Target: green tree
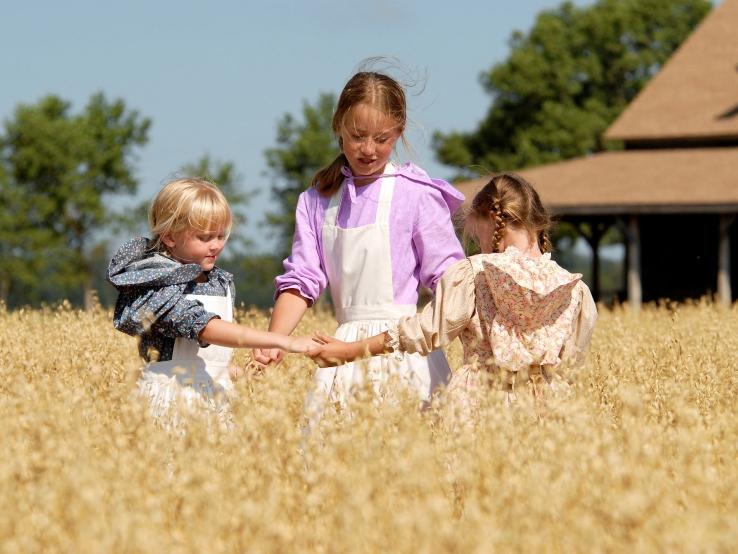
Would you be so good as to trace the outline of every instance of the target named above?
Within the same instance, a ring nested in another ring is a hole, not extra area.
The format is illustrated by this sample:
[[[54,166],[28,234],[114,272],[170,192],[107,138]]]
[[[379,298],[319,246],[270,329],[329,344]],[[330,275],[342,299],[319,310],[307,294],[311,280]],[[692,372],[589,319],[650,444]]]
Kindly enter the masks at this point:
[[[46,228],[29,228],[25,225],[26,215],[33,213],[34,207],[17,187],[11,186],[9,173],[3,162],[0,166],[0,235],[0,302],[8,303],[13,289],[24,290],[36,284],[42,271],[46,258],[36,254],[52,243],[52,231]]]
[[[288,113],[278,122],[276,146],[265,151],[265,156],[273,181],[272,192],[277,204],[277,211],[267,214],[267,223],[274,227],[278,242],[277,251],[279,256],[283,257],[289,254],[295,223],[295,209],[299,194],[308,188],[316,171],[333,161],[339,152],[331,127],[334,107],[336,100],[334,94],[322,93],[315,104],[304,102],[302,112],[302,122]]]
[[[481,75],[481,84],[493,98],[488,113],[477,129],[471,132],[435,133],[434,146],[439,161],[459,168],[458,178],[470,177],[481,172],[520,168],[570,158],[605,149],[601,134],[664,63],[710,8],[709,0],[600,0],[591,5],[579,8],[567,1],[554,10],[541,11],[529,33],[514,32],[511,37],[509,57]]]
[[[71,114],[70,103],[52,95],[42,99],[35,105],[18,105],[12,118],[5,123],[5,132],[0,138],[0,157],[5,176],[0,179],[0,192],[5,214],[0,219],[0,290],[7,298],[13,287],[24,287],[22,301],[32,301],[42,298],[41,291],[54,287],[71,295],[76,289],[87,306],[92,299],[92,271],[89,254],[101,240],[99,233],[113,217],[109,199],[112,195],[135,194],[138,185],[133,172],[132,163],[135,150],[147,142],[150,121],[127,109],[123,100],[108,101],[101,92],[92,96],[80,114]]]

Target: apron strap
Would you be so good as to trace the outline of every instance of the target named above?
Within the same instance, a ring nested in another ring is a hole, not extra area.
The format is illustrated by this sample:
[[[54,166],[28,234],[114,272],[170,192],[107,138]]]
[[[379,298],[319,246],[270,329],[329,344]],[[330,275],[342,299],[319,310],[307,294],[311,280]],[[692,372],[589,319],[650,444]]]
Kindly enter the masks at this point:
[[[375,224],[385,225],[389,224],[390,215],[395,179],[395,175],[388,174],[381,177],[380,187],[380,191],[375,219]],[[332,195],[325,213],[324,225],[335,226],[341,202],[347,186],[350,186],[345,179],[341,186],[334,195]],[[394,169],[394,166],[388,163],[388,167]]]
[[[234,321],[234,303],[231,294],[230,284],[226,284],[226,288],[227,308],[226,306],[227,321],[232,322]]]
[[[391,207],[395,180],[395,176],[392,175],[382,178],[380,194],[379,196],[376,217],[376,224],[389,225]]]
[[[340,205],[346,185],[346,181],[344,178],[344,181],[334,195],[331,196],[330,201],[325,213],[324,225],[335,226]]]

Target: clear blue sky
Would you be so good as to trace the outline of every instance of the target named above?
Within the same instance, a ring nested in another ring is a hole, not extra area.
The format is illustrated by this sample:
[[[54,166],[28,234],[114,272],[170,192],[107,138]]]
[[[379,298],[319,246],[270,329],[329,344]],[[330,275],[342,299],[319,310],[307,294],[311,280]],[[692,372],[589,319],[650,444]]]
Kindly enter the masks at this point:
[[[139,0],[118,2],[75,0],[60,2],[27,0],[4,3],[0,20],[0,118],[9,119],[17,103],[33,103],[50,92],[72,102],[74,111],[80,110],[95,91],[103,91],[109,99],[122,97],[129,107],[152,119],[150,141],[141,151],[135,167],[141,184],[139,196],[148,199],[179,167],[208,153],[216,159],[234,162],[248,190],[261,190],[249,208],[251,222],[246,230],[258,243],[267,244],[261,220],[271,204],[270,179],[265,174],[264,150],[274,145],[277,120],[287,112],[299,115],[303,101],[314,101],[321,92],[338,92],[363,58],[380,55],[395,57],[407,68],[428,75],[421,95],[409,95],[410,116],[415,128],[407,135],[415,151],[414,160],[436,177],[448,177],[452,172],[435,161],[430,146],[433,131],[471,130],[485,114],[491,101],[479,85],[479,74],[507,56],[507,41],[513,30],[528,30],[539,11],[559,6],[560,0],[519,0],[514,2],[482,0],[432,1],[281,0],[208,2]]]

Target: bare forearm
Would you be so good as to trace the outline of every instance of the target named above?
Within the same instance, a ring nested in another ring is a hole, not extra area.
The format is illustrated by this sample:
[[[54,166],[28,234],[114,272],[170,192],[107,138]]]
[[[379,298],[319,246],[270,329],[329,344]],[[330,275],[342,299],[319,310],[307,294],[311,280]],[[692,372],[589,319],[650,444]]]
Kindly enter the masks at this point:
[[[292,333],[300,321],[308,307],[308,301],[304,298],[295,289],[287,289],[279,295],[275,304],[269,327],[269,331],[288,335]]]
[[[386,353],[385,344],[386,333],[382,333],[363,340],[350,343],[346,343],[346,348],[344,353],[345,357],[341,356],[347,362],[357,359]]]
[[[211,344],[233,348],[278,348],[286,350],[290,350],[291,337],[272,332],[263,331],[215,318],[210,320],[200,334],[201,340]]]

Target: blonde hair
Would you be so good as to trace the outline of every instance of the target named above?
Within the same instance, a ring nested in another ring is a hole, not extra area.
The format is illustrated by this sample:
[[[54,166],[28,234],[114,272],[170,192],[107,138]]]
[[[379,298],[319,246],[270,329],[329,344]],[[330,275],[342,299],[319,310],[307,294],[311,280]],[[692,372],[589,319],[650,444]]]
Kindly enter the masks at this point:
[[[148,215],[149,224],[154,240],[153,249],[162,250],[162,237],[187,230],[206,232],[215,229],[224,229],[226,237],[230,234],[232,223],[232,212],[227,200],[223,194],[215,184],[198,178],[185,178],[174,180],[166,184],[159,192],[151,204]]]
[[[351,109],[361,104],[365,104],[374,108],[387,117],[394,121],[401,134],[401,140],[406,144],[403,133],[407,122],[407,112],[405,92],[402,86],[394,79],[386,74],[370,71],[362,71],[357,73],[347,82],[342,91],[332,121],[332,129],[339,141],[339,145],[342,149],[340,134]],[[342,168],[348,165],[348,161],[343,152],[336,157],[332,163],[318,171],[313,178],[312,184],[323,196],[331,196],[337,191],[343,180]]]
[[[526,229],[530,236],[536,240],[542,253],[552,251],[549,235],[552,223],[551,217],[533,186],[520,176],[513,173],[501,173],[491,177],[490,181],[475,195],[470,209],[467,215],[467,222],[482,221],[491,221],[494,229],[491,241],[493,252],[498,252],[500,242],[508,225]]]

